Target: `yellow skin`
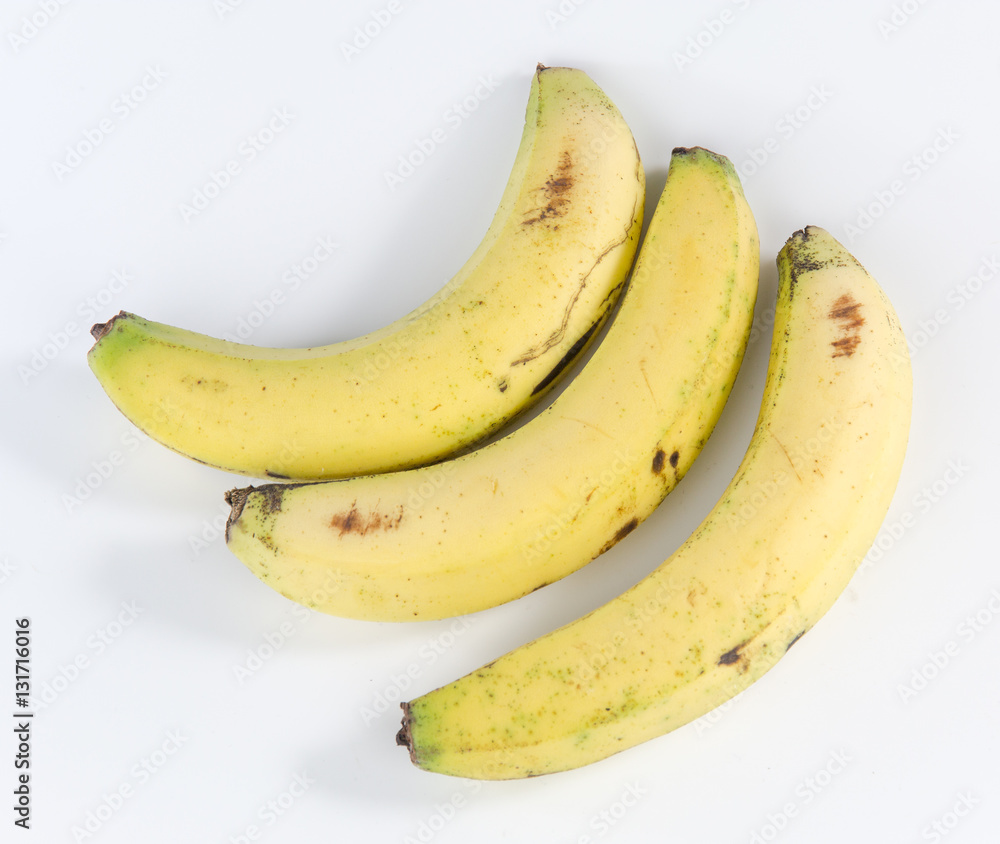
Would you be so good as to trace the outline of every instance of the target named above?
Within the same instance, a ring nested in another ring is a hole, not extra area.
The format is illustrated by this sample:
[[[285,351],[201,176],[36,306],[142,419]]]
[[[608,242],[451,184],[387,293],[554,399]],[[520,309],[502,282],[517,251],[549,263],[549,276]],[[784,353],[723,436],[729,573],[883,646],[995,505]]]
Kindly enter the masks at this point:
[[[227,342],[123,313],[92,329],[97,340],[88,357],[92,370],[118,408],[150,437],[198,461],[240,474],[291,479],[330,479],[425,465],[475,445],[538,400],[591,341],[616,302],[633,260],[642,223],[646,179],[632,135],[617,108],[588,76],[577,69],[539,67],[532,80],[523,134],[512,172],[489,232],[466,264],[436,296],[397,322],[360,338],[308,349],[274,349]]]
[[[231,491],[227,541],[230,549],[265,583],[295,601],[330,614],[370,620],[425,620],[461,615],[515,599],[577,570],[626,535],[658,506],[696,459],[722,411],[738,371],[751,327],[759,270],[757,230],[733,167],[725,158],[701,149],[674,151],[665,187],[647,232],[628,289],[604,340],[581,371],[546,410],[511,433],[479,450],[434,466],[319,484],[265,486]]]
[[[664,734],[708,712],[757,680],[831,607],[876,536],[895,489],[903,461],[911,412],[911,374],[903,330],[883,291],[850,254],[825,231],[812,227],[793,235],[779,255],[780,284],[769,371],[756,431],[732,483],[700,527],[667,561],[629,591],[582,618],[516,650],[465,677],[402,706],[406,714],[397,742],[409,747],[414,764],[431,771],[479,779],[519,778],[580,767]]]

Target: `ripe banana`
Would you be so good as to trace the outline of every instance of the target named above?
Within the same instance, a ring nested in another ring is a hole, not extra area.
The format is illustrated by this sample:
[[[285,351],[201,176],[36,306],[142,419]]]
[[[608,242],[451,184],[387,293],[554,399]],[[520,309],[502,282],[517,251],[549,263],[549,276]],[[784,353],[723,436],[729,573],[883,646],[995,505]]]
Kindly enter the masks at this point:
[[[779,290],[768,374],[756,430],[734,479],[705,521],[669,559],[627,592],[580,619],[522,647],[459,680],[406,704],[398,743],[407,746],[416,766],[440,773],[482,779],[520,778],[579,767],[666,733],[710,711],[758,679],[831,607],[875,538],[897,483],[907,442],[911,409],[911,373],[903,331],[885,294],[847,250],[822,229],[810,227],[793,235],[779,255]]]
[[[125,312],[91,329],[97,341],[89,354],[89,364],[109,396],[124,414],[151,437],[181,453],[212,466],[257,477],[324,479],[380,472],[427,464],[475,445],[538,400],[594,338],[617,299],[634,258],[643,217],[645,177],[632,135],[621,114],[600,88],[580,70],[539,66],[533,77],[522,138],[499,208],[483,241],[455,277],[429,301],[389,326],[355,339],[316,348],[276,349],[233,343],[146,320]]]
[[[229,548],[263,581],[292,600],[331,614],[369,620],[422,620],[460,615],[516,599],[583,566],[626,535],[657,506],[690,467],[716,423],[736,377],[750,331],[758,281],[759,253],[756,226],[734,169],[727,159],[699,148],[674,150],[665,186],[643,242],[628,289],[602,344],[566,389],[538,416],[484,448],[435,466],[318,484],[273,484],[230,491]]]

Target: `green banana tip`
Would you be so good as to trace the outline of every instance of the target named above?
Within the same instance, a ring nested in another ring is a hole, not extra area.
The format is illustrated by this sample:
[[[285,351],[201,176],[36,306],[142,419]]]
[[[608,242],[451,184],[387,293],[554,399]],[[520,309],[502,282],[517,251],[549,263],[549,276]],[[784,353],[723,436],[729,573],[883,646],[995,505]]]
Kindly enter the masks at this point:
[[[690,147],[674,147],[671,154],[671,159],[674,160],[685,158],[694,158],[702,156],[709,158],[721,167],[727,173],[739,183],[739,179],[738,174],[734,166],[728,157],[722,154],[701,146],[694,146]]]
[[[131,318],[133,315],[123,310],[111,317],[107,322],[94,324],[89,331],[95,340],[95,345],[105,336],[109,334],[118,320]]]

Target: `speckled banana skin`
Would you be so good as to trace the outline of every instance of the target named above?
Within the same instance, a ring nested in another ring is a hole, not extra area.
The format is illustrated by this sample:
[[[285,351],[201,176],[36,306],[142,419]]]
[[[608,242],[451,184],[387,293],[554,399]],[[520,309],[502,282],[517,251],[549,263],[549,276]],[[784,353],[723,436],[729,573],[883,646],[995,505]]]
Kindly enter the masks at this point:
[[[895,489],[905,453],[911,412],[911,373],[903,331],[884,292],[847,250],[822,229],[810,227],[793,235],[779,255],[779,291],[768,375],[755,434],[731,484],[703,523],[669,559],[633,588],[586,616],[512,652],[461,679],[407,703],[398,742],[408,747],[415,764],[430,771],[479,779],[521,778],[580,767],[669,732],[714,709],[761,677],[834,604],[876,536]]]
[[[291,599],[327,613],[360,619],[406,621],[463,615],[521,597],[576,570],[622,539],[655,509],[693,463],[718,420],[739,370],[751,326],[759,272],[758,231],[731,162],[703,149],[675,149],[665,185],[641,247],[629,287],[603,341],[565,390],[541,413],[511,433],[474,452],[437,465],[401,472],[310,485],[270,485],[231,491],[227,546],[265,583]]]
[[[523,134],[510,178],[490,228],[469,261],[435,297],[393,324],[357,339],[307,349],[272,349],[228,342],[123,313],[92,329],[97,341],[89,354],[89,365],[112,400],[129,419],[160,443],[199,461],[229,471],[261,478],[326,479],[389,471],[427,464],[472,447],[540,399],[587,347],[616,303],[634,258],[643,218],[645,176],[632,135],[620,112],[597,85],[579,69],[539,67],[532,79]]]

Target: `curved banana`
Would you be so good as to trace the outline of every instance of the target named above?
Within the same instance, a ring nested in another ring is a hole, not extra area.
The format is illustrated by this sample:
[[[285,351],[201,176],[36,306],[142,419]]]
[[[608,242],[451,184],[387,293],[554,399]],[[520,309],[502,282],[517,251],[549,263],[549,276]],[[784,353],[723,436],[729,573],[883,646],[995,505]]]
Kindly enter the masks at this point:
[[[407,746],[416,766],[445,774],[484,779],[518,778],[579,767],[666,733],[710,711],[758,679],[832,606],[874,539],[892,498],[904,458],[911,411],[911,374],[903,330],[882,290],[845,248],[823,230],[810,227],[793,235],[779,255],[779,292],[769,368],[756,430],[732,483],[700,527],[667,561],[627,592],[580,619],[522,647],[459,680],[406,704],[398,743]]]
[[[119,409],[150,436],[177,451],[212,466],[257,477],[324,479],[387,471],[433,462],[477,443],[539,399],[592,340],[617,299],[634,258],[643,216],[645,176],[629,127],[605,93],[581,70],[539,67],[532,80],[523,135],[506,189],[486,237],[455,277],[431,300],[391,325],[367,335],[332,345],[303,349],[275,349],[232,343],[146,320],[124,312],[91,330],[97,341],[88,356],[91,369]]]
[[[693,463],[717,421],[738,371],[751,326],[759,269],[757,230],[731,162],[704,149],[674,150],[665,186],[643,242],[630,283],[604,340],[572,382],[542,413],[504,437],[476,451],[435,466],[320,484],[262,486],[230,491],[229,548],[263,581],[292,600],[331,614],[370,620],[420,620],[460,615],[510,601],[577,570],[627,534],[658,505]]]

